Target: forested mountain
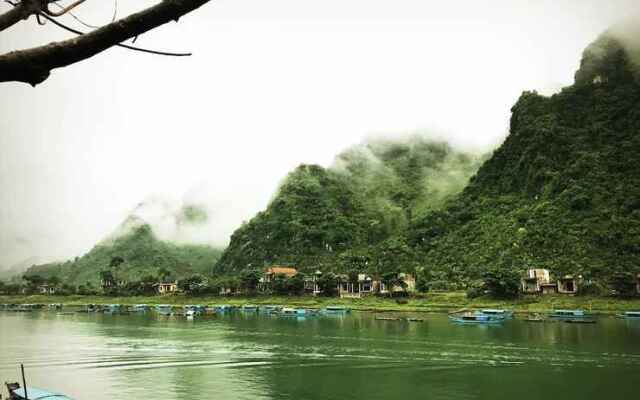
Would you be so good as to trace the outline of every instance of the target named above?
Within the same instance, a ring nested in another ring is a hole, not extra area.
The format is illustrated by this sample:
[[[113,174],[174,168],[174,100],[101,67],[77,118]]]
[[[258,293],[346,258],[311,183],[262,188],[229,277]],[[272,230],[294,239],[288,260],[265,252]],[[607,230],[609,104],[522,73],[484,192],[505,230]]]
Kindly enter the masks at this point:
[[[215,268],[220,272],[230,272],[272,264],[292,264],[305,269],[326,269],[349,270],[356,264],[366,264],[368,268],[392,268],[392,256],[413,259],[405,242],[407,229],[413,220],[441,207],[447,199],[462,190],[481,162],[480,157],[456,151],[446,144],[415,136],[401,140],[372,140],[343,152],[332,167],[326,169],[316,165],[301,165],[287,177],[267,209],[242,226],[233,234],[229,245]]]
[[[633,62],[635,49],[607,32],[585,50],[580,69],[575,76],[575,84],[550,97],[545,97],[533,92],[524,92],[512,110],[510,133],[503,144],[481,168],[462,193],[443,209],[428,214],[410,228],[409,242],[420,254],[420,263],[429,273],[453,282],[477,278],[490,266],[518,268],[532,267],[549,269],[558,275],[568,273],[578,274],[588,278],[605,278],[620,272],[629,273],[637,271],[640,264],[640,83],[637,65]]]
[[[57,276],[66,284],[79,285],[89,282],[95,287],[100,281],[100,271],[112,270],[118,280],[133,281],[148,276],[158,277],[160,270],[173,279],[188,277],[196,273],[210,275],[213,267],[221,254],[221,250],[205,245],[182,245],[160,240],[156,237],[150,225],[133,217],[129,217],[117,231],[117,234],[99,243],[85,255],[65,262],[34,266],[27,271],[27,275],[40,275],[44,277]]]
[[[216,267],[221,273],[280,263],[291,264],[307,269],[348,270],[352,268],[382,270],[417,269],[426,281],[448,282],[449,287],[466,287],[492,267],[523,270],[529,267],[548,268],[558,275],[571,273],[590,278],[605,278],[618,272],[633,273],[640,265],[640,76],[635,62],[640,51],[607,31],[584,51],[581,66],[575,76],[575,84],[548,98],[533,92],[524,92],[513,108],[509,136],[472,177],[481,159],[452,150],[447,145],[416,138],[400,143],[381,141],[365,143],[341,154],[332,168],[303,165],[290,174],[267,209],[238,229]]]

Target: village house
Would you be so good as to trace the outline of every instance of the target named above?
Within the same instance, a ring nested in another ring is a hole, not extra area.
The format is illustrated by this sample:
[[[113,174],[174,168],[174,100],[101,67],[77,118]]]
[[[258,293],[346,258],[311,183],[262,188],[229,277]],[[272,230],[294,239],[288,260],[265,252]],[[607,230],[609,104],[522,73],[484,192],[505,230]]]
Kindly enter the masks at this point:
[[[571,275],[566,275],[559,279],[557,285],[557,289],[558,293],[565,294],[576,294],[578,291],[578,284],[576,279]]]
[[[266,269],[265,270],[261,278],[260,278],[258,286],[260,290],[268,290],[277,275],[282,275],[286,278],[290,278],[298,274],[298,270],[292,267],[278,266],[273,266]]]
[[[397,278],[403,282],[405,286],[395,284],[391,290],[392,293],[405,292],[414,292],[415,290],[416,283],[415,279],[413,275],[408,273],[398,273]],[[390,291],[386,284],[382,282],[379,282],[379,294],[388,294]]]
[[[309,293],[315,296],[320,293],[320,288],[318,284],[318,280],[322,273],[322,272],[318,270],[310,276],[304,277],[304,289],[305,293]]]
[[[51,285],[43,284],[45,285],[40,285],[38,288],[39,293],[41,294],[48,295],[52,295],[56,293],[56,288],[53,286],[49,286]]]
[[[544,269],[529,269],[525,278],[523,278],[521,282],[522,288],[523,293],[528,294],[535,294],[542,293],[544,288],[549,290],[555,287],[555,284],[550,287],[550,275],[548,270]]]
[[[155,289],[157,294],[162,295],[171,294],[177,292],[178,288],[177,286],[177,282],[163,282],[161,283],[157,283],[153,285]]]
[[[350,282],[349,277],[345,275],[341,276],[340,282],[338,285],[338,292],[341,297],[359,298],[374,293],[375,285],[376,281],[375,281],[369,276],[365,274],[358,274],[357,282]]]

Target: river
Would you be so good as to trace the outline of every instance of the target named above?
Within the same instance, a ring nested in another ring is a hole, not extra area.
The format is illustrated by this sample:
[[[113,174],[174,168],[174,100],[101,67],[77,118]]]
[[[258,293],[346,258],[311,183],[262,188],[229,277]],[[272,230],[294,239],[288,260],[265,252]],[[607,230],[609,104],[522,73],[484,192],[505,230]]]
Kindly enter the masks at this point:
[[[29,385],[65,393],[77,400],[150,399],[290,399],[294,400],[369,399],[539,399],[544,397],[565,399],[606,398],[614,399],[637,398],[640,378],[640,323],[600,317],[598,324],[532,323],[516,320],[506,322],[503,326],[466,326],[451,324],[444,314],[421,314],[425,322],[382,321],[367,313],[297,319],[236,313],[190,321],[180,318],[149,315],[58,314],[54,312],[4,313],[0,314],[0,378],[2,382],[19,380],[19,364],[24,362]]]

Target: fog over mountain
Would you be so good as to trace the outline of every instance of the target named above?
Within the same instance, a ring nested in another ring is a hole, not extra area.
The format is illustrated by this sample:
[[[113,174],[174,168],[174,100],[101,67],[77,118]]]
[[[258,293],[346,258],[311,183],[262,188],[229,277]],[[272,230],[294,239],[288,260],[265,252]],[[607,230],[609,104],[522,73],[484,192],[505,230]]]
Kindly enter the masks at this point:
[[[607,28],[629,17],[629,11],[637,8],[636,0],[615,0],[477,1],[427,2],[415,0],[332,0],[320,2],[239,0],[217,2],[188,17],[190,24],[172,24],[138,39],[145,47],[194,51],[189,59],[162,59],[113,49],[86,62],[58,71],[37,89],[11,83],[0,87],[0,264],[4,270],[30,259],[46,262],[76,257],[140,218],[150,223],[159,238],[180,243],[205,243],[224,247],[235,229],[266,206],[287,173],[302,163],[332,166],[336,155],[373,134],[395,139],[410,133],[428,133],[467,151],[484,152],[498,146],[507,134],[511,107],[525,89],[547,94],[573,82],[582,50]],[[0,52],[67,37],[50,24],[34,30],[32,24],[21,24],[1,35]],[[611,29],[629,47],[637,50],[637,25],[621,24]],[[77,12],[96,24],[106,16],[92,6]]]

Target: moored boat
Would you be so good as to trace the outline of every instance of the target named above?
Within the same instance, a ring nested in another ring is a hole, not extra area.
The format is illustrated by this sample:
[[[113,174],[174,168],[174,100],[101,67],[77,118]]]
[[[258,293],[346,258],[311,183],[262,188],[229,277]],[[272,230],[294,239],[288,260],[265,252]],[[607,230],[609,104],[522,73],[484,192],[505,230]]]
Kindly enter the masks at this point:
[[[54,393],[41,389],[28,387],[26,391],[17,383],[8,383],[6,384],[9,395],[9,400],[45,400],[72,400],[71,398],[62,394]]]
[[[149,312],[150,311],[150,307],[148,305],[144,304],[137,304],[131,307],[131,312],[139,314],[144,314]]]
[[[204,315],[206,312],[206,307],[202,305],[186,305],[183,307],[185,315],[188,315],[188,312],[191,311],[193,315]]]
[[[463,324],[499,324],[504,323],[505,319],[502,317],[497,317],[489,315],[480,314],[474,313],[468,313],[460,315],[448,315],[451,322]]]
[[[160,315],[169,316],[173,315],[173,310],[171,305],[163,304],[159,305],[156,305],[155,310],[156,313]]]
[[[283,309],[283,307],[282,306],[274,305],[268,305],[264,306],[261,306],[259,310],[261,314],[276,314],[280,313]]]
[[[234,307],[230,305],[216,305],[212,307],[215,309],[216,313],[228,313],[234,310]]]
[[[507,319],[513,318],[513,311],[506,310],[502,309],[484,309],[477,311],[477,314],[487,315],[504,318]]]
[[[123,314],[127,313],[127,312],[124,307],[120,304],[109,304],[104,308],[103,312],[106,314],[110,314],[114,315],[119,314]]]
[[[621,314],[618,314],[617,317],[622,319],[629,320],[633,320],[640,321],[640,311],[628,311]]]
[[[352,310],[351,309],[343,306],[326,306],[323,311],[327,314],[344,314],[348,313]]]
[[[558,309],[557,310],[553,310],[553,312],[549,314],[549,318],[564,319],[584,319],[590,316],[581,309],[572,310]]]
[[[246,304],[242,306],[241,310],[244,312],[257,312],[259,309],[258,305]]]

